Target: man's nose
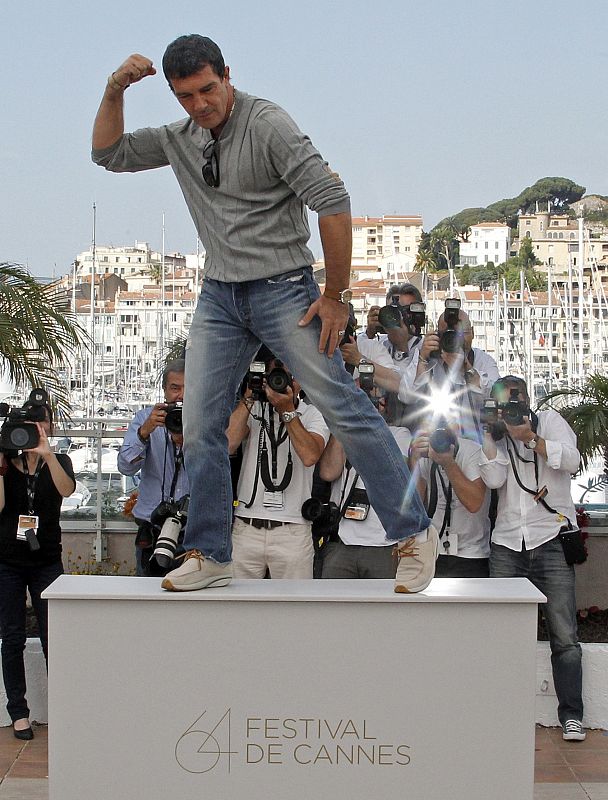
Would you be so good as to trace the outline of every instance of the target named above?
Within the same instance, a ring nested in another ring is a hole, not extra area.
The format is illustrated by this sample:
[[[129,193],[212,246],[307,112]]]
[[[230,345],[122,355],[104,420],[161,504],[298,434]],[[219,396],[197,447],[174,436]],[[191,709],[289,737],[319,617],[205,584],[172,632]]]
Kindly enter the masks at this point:
[[[193,100],[193,110],[196,112],[201,112],[205,111],[209,104],[207,100],[204,95],[194,95]]]

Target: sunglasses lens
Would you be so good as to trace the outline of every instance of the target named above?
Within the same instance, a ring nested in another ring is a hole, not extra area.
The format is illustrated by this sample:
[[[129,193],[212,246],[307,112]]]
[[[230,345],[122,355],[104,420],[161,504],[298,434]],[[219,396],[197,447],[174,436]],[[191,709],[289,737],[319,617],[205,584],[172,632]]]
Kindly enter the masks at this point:
[[[216,140],[211,140],[206,146],[203,151],[203,156],[207,159],[202,168],[202,176],[208,186],[212,188],[217,188],[219,185],[219,162],[216,150]]]

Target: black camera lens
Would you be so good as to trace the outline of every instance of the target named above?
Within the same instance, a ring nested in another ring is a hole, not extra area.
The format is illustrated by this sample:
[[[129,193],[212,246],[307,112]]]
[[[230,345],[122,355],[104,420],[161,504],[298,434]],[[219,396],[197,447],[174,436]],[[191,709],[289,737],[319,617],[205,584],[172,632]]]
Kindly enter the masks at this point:
[[[453,329],[448,329],[441,334],[440,339],[440,351],[448,353],[455,353],[464,351],[464,337],[461,331]]]
[[[402,314],[398,305],[389,305],[380,309],[378,316],[379,324],[386,330],[400,328],[401,324]]]
[[[505,424],[512,426],[518,426],[523,424],[524,420],[524,411],[521,405],[517,402],[510,401],[502,407],[502,418]]]
[[[174,403],[166,404],[166,409],[165,426],[171,433],[182,434],[183,430],[182,409],[183,404],[179,401]]]
[[[449,452],[450,447],[457,445],[455,434],[449,429],[445,428],[437,428],[430,437],[429,440],[430,445],[435,452],[441,454]]]
[[[281,367],[274,367],[266,376],[267,386],[272,390],[278,393],[285,394],[287,393],[287,387],[292,386],[291,376]]]

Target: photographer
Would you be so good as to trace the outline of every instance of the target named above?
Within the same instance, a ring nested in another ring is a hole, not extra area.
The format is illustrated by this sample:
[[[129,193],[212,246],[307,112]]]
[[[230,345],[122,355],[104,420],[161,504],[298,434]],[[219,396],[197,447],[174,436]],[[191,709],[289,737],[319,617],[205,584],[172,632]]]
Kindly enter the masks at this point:
[[[335,515],[339,520],[337,532],[324,537],[325,541],[320,552],[322,562],[321,577],[325,579],[395,579],[398,565],[400,561],[399,551],[406,548],[395,547],[395,542],[387,541],[385,532],[376,513],[369,503],[364,483],[350,464],[346,460],[344,450],[336,438],[332,435],[319,463],[320,478],[333,483],[331,496],[334,502]],[[411,439],[410,431],[406,427],[390,425],[390,431],[406,459]],[[384,398],[380,398],[378,406],[380,413],[385,414]]]
[[[148,574],[160,574],[154,563],[149,563],[154,549],[154,539],[158,532],[151,523],[151,516],[161,503],[168,500],[178,500],[190,492],[183,461],[183,436],[181,432],[181,404],[183,400],[185,363],[182,358],[168,363],[163,370],[162,385],[165,401],[137,412],[130,425],[118,454],[117,465],[122,474],[132,476],[140,472],[137,501],[133,508],[133,515],[138,526],[135,543],[136,551],[136,574],[140,576]],[[169,410],[175,423],[170,431],[165,424]]]
[[[442,425],[430,433],[426,430],[419,431],[413,441],[410,450],[410,468],[417,479],[420,494],[424,501],[428,513],[439,532],[440,543],[439,556],[435,573],[436,577],[489,577],[490,527],[489,510],[490,494],[482,480],[479,465],[480,445],[456,435],[449,427]]]
[[[461,436],[481,443],[482,435],[480,416],[484,399],[489,397],[492,385],[499,377],[498,368],[495,361],[488,353],[472,346],[474,331],[469,317],[462,309],[446,309],[438,320],[438,331],[426,334],[419,348],[403,373],[399,389],[399,399],[405,403],[419,397],[422,392],[448,392],[458,418]]]
[[[387,305],[384,310],[373,306],[368,315],[368,325],[365,333],[359,335],[356,340],[341,346],[341,352],[346,363],[357,367],[360,362],[364,360],[374,365],[374,384],[388,392],[386,418],[390,423],[399,426],[407,426],[418,411],[416,400],[410,396],[405,403],[397,396],[403,374],[406,373],[422,342],[421,329],[419,325],[413,325],[405,313],[412,304],[422,303],[420,291],[410,283],[392,286],[387,294]],[[387,310],[398,309],[400,313],[395,315],[387,314],[386,325],[382,326],[381,322]]]
[[[565,740],[583,740],[586,734],[582,726],[583,715],[581,650],[577,637],[574,563],[581,563],[585,556],[579,531],[575,529],[576,513],[571,497],[571,475],[577,471],[580,460],[575,434],[560,414],[550,408],[535,414],[530,410],[530,402],[525,380],[508,375],[495,383],[491,391],[498,404],[497,420],[485,426],[480,468],[482,478],[488,487],[498,489],[497,519],[492,536],[490,563],[490,577],[526,577],[548,598],[541,608],[547,624],[551,648],[553,676],[558,702],[558,714]]]
[[[234,576],[238,578],[264,578],[268,569],[271,579],[312,579],[314,554],[310,523],[301,514],[302,505],[311,495],[314,467],[323,452],[329,436],[329,430],[319,411],[311,405],[299,401],[300,386],[278,359],[268,357],[262,392],[255,398],[249,386],[231,415],[227,432],[229,454],[233,454],[243,443],[243,457],[237,492],[238,500],[232,534]],[[282,391],[275,391],[269,384],[278,385]]]
[[[23,653],[26,641],[26,590],[29,592],[38,623],[42,648],[46,661],[48,628],[47,603],[40,595],[62,573],[60,516],[62,500],[74,492],[75,482],[71,459],[65,454],[56,454],[51,450],[48,437],[52,434],[52,411],[47,402],[37,407],[43,413],[35,416],[43,421],[27,422],[20,427],[36,426],[38,445],[19,452],[0,452],[0,624],[2,640],[2,666],[8,713],[12,721],[14,735],[17,739],[30,740],[33,736],[26,697],[26,685]]]

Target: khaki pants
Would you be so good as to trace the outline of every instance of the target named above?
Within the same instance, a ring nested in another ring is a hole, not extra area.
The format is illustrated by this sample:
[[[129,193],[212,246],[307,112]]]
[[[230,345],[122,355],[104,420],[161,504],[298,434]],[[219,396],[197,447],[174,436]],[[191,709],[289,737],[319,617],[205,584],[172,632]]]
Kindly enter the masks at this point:
[[[245,523],[237,517],[234,522],[232,533],[233,555],[233,573],[235,578],[264,578],[268,568],[272,579],[312,579],[314,552],[311,533],[311,526],[307,524],[288,523],[273,529],[259,529]]]

